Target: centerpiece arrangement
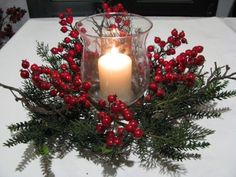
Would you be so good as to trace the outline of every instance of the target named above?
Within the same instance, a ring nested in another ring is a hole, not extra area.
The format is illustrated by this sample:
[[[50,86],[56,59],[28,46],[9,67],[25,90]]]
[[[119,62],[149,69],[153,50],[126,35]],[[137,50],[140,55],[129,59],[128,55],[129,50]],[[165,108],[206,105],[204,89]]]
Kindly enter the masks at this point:
[[[67,9],[65,13],[59,14],[61,28],[62,32],[68,34],[57,46],[50,49],[43,43],[38,43],[37,50],[38,55],[45,61],[45,65],[38,65],[22,59],[20,75],[24,80],[23,87],[19,89],[0,83],[1,87],[8,89],[12,92],[16,100],[22,102],[23,106],[29,111],[30,120],[13,124],[8,127],[13,136],[3,144],[9,147],[26,142],[28,146],[16,170],[22,171],[30,161],[40,157],[43,176],[55,176],[51,170],[51,163],[53,158],[62,158],[71,151],[76,150],[79,156],[85,158],[103,166],[105,175],[107,166],[116,174],[116,169],[123,165],[132,166],[133,162],[128,158],[133,153],[140,161],[140,165],[148,169],[159,166],[163,172],[176,174],[185,171],[177,162],[187,159],[199,159],[201,155],[195,152],[210,145],[205,139],[207,135],[214,133],[214,131],[199,125],[195,121],[205,118],[218,118],[227,108],[215,108],[215,100],[222,100],[236,95],[236,91],[229,91],[225,90],[229,80],[236,80],[236,73],[229,73],[229,66],[218,67],[216,63],[209,73],[202,70],[206,58],[202,55],[203,47],[198,45],[177,55],[175,48],[187,44],[184,31],[172,30],[170,35],[166,41],[159,37],[155,37],[153,43],[146,48],[145,43],[148,33],[152,27],[151,21],[144,17],[134,14],[127,13],[121,3],[113,6],[103,2],[103,13],[87,17],[75,23],[73,18],[71,9]]]

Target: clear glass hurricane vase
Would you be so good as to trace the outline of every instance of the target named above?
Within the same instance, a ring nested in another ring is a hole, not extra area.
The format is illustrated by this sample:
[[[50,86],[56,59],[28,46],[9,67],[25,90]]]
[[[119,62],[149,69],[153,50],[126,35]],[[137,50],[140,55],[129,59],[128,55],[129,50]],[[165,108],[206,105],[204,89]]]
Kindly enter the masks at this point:
[[[81,77],[83,81],[89,81],[92,83],[92,87],[89,93],[91,98],[95,101],[102,98],[106,100],[108,95],[112,94],[116,94],[118,98],[128,104],[131,104],[141,97],[147,88],[149,77],[149,66],[146,54],[146,48],[145,44],[148,33],[152,27],[152,22],[146,18],[135,14],[121,13],[111,13],[107,14],[102,13],[87,17],[76,23],[76,27],[79,31],[83,42],[83,55],[81,63]]]

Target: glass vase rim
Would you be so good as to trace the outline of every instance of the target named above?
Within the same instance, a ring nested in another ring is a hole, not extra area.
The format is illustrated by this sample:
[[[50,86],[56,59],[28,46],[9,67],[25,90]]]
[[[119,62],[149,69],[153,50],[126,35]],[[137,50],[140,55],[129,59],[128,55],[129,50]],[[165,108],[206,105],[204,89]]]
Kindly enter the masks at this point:
[[[85,17],[84,17],[81,19],[77,21],[75,25],[77,30],[79,31],[80,35],[83,35],[94,38],[121,38],[134,37],[144,34],[148,32],[152,29],[153,25],[152,21],[146,17],[138,14],[133,13],[117,12],[113,12],[109,13],[99,13],[95,14]],[[145,30],[135,34],[131,34],[124,36],[97,36],[90,34],[82,32],[79,28],[78,29],[76,24],[77,24],[87,19],[97,16],[103,16],[107,14],[111,14],[112,15],[119,14],[124,15],[135,16],[141,18],[145,20],[149,23],[149,27]]]

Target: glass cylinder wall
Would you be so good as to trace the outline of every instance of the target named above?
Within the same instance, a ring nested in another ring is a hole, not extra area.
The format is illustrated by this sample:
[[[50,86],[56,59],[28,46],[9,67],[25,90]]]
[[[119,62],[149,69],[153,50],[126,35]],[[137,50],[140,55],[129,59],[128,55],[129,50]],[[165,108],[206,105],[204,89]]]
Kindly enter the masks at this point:
[[[151,21],[144,17],[135,14],[121,13],[108,13],[104,14],[98,14],[91,16],[85,18],[76,23],[76,27],[79,31],[84,45],[83,52],[83,57],[81,63],[81,77],[83,81],[89,81],[92,83],[92,87],[89,93],[92,99],[96,101],[101,98],[107,100],[107,96],[111,94],[116,94],[118,98],[128,104],[132,103],[142,96],[147,87],[149,76],[149,67],[146,55],[146,48],[145,43],[148,33],[152,27]]]

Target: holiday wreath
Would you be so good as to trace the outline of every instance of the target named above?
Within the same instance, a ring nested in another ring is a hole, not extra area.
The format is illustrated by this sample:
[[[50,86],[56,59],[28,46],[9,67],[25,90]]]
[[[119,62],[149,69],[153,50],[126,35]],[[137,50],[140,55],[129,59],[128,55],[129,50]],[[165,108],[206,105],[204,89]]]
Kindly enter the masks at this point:
[[[95,58],[99,55],[95,52],[85,53],[85,39],[80,37],[88,33],[82,22],[74,24],[71,9],[67,9],[65,13],[59,14],[61,31],[69,35],[57,46],[50,49],[42,43],[38,43],[37,52],[48,65],[31,64],[28,60],[22,60],[20,74],[24,81],[23,87],[19,89],[0,83],[0,86],[11,91],[15,97],[16,101],[20,101],[29,112],[30,120],[13,124],[8,127],[13,134],[11,138],[4,143],[5,146],[11,147],[21,143],[29,144],[17,169],[21,172],[28,163],[36,158],[40,158],[43,176],[55,176],[51,170],[51,163],[53,158],[62,158],[72,150],[76,150],[79,156],[104,166],[108,165],[115,170],[122,165],[130,166],[133,162],[129,160],[130,153],[136,155],[140,160],[140,164],[148,169],[160,166],[163,172],[177,173],[182,172],[183,168],[174,162],[188,159],[197,159],[201,156],[195,151],[210,145],[204,138],[215,131],[199,126],[196,121],[205,118],[218,118],[227,108],[215,108],[215,100],[222,100],[236,95],[236,91],[229,91],[225,90],[229,80],[236,80],[236,73],[229,73],[229,66],[218,67],[216,63],[209,73],[203,71],[203,66],[205,59],[202,53],[203,47],[198,45],[177,55],[175,48],[187,43],[184,31],[172,30],[166,42],[159,37],[154,37],[154,45],[149,45],[144,53],[147,58],[147,64],[141,67],[150,72],[150,80],[141,96],[132,103],[123,101],[116,93],[110,93],[106,98],[92,99],[89,93],[93,86],[93,80],[84,80],[81,76],[82,71],[81,63],[88,58]],[[134,28],[130,16],[125,10],[121,3],[113,6],[107,3],[103,3],[102,26],[92,19],[95,26],[94,30],[97,34],[104,28],[111,32],[105,35],[116,35],[130,39],[131,32]],[[143,32],[135,29],[135,35]],[[174,56],[169,61],[168,56]],[[143,70],[134,72],[144,73]],[[132,40],[126,40],[126,44]],[[119,14],[113,16],[114,12]]]

